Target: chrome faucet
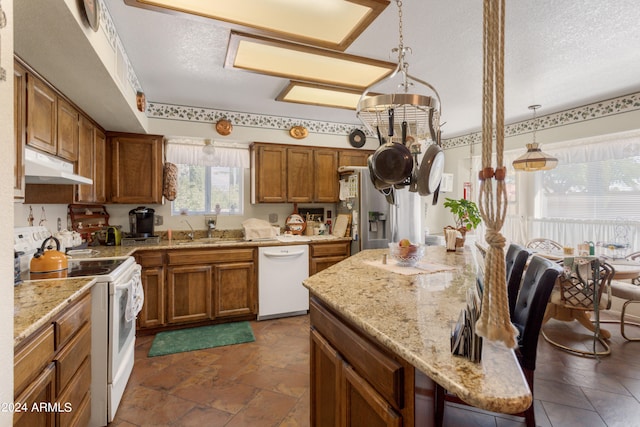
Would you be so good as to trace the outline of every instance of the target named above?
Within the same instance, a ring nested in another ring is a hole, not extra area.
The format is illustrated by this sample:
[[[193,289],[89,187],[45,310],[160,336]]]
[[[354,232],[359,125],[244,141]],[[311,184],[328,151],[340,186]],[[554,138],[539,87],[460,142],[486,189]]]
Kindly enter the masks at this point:
[[[191,231],[190,233],[187,233],[187,237],[191,240],[193,241],[194,239],[195,233],[193,228],[189,222],[185,219],[181,221],[185,223],[190,227]]]
[[[211,239],[213,236],[213,230],[215,229],[216,225],[216,219],[212,217],[207,217],[208,234],[208,238]]]

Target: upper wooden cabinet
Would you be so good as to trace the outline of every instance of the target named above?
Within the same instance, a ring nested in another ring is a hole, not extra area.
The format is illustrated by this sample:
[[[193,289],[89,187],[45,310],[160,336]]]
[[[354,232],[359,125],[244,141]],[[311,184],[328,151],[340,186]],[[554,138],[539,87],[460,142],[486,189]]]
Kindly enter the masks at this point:
[[[77,173],[93,180],[93,185],[77,185],[76,195],[74,201],[77,203],[102,203],[106,202],[106,179],[105,175],[106,171],[106,138],[104,132],[96,126],[88,119],[81,115],[79,127],[78,150]]]
[[[107,145],[110,156],[110,201],[114,203],[129,203],[136,204],[140,203],[157,204],[162,203],[163,144],[163,137],[158,135],[146,135],[123,133],[109,133],[107,135]]]
[[[78,124],[79,114],[76,108],[63,98],[57,95],[56,91],[46,83],[31,73],[27,73],[27,104],[26,123],[27,135],[26,144],[32,147],[73,162],[77,161],[78,153]]]
[[[14,178],[14,199],[24,199],[25,194],[24,157],[24,149],[26,138],[26,108],[27,86],[26,69],[20,64],[16,62],[14,64],[14,143],[15,147]]]
[[[339,179],[337,171],[339,166],[345,165],[354,166],[366,166],[368,157],[372,151],[347,150],[328,148],[313,148],[304,146],[261,143],[254,143],[251,147],[251,203],[282,203],[286,202],[295,203],[334,203],[338,201]]]

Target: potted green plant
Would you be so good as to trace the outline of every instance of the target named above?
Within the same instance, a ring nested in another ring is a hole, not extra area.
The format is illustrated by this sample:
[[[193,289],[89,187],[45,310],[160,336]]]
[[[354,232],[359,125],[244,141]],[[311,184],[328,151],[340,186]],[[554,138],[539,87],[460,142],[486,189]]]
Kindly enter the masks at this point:
[[[455,218],[456,222],[456,229],[464,228],[466,230],[475,229],[480,223],[482,219],[478,208],[475,202],[464,199],[455,200],[450,198],[445,198],[444,207],[448,208]]]
[[[456,248],[464,246],[465,237],[468,230],[474,229],[479,225],[482,220],[479,210],[475,202],[463,198],[457,200],[449,198],[445,198],[444,207],[448,208],[455,218],[455,227],[445,227],[445,240],[447,236],[447,229],[451,229],[455,228],[461,236],[456,238],[455,246]],[[447,245],[448,249],[451,245]]]

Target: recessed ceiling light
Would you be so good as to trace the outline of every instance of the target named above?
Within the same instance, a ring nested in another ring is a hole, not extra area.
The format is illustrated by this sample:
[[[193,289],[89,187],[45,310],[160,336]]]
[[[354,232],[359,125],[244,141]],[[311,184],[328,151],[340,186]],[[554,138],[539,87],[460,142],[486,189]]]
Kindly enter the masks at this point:
[[[278,101],[297,103],[355,110],[362,93],[361,91],[354,89],[335,87],[296,81],[290,81],[286,88],[280,93],[276,99]]]
[[[285,39],[328,48],[343,51],[358,37],[389,4],[389,0],[216,0],[124,0],[129,5],[171,13],[185,13],[209,19],[214,19],[272,34]]]
[[[226,57],[225,66],[229,68],[236,68],[291,79],[337,86],[363,89],[393,72],[396,68],[396,64],[388,62],[276,40],[263,37],[232,32]]]

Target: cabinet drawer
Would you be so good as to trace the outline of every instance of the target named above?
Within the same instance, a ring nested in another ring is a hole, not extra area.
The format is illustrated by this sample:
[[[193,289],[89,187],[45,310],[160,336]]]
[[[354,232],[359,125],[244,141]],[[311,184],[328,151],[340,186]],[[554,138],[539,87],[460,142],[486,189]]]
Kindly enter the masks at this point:
[[[73,407],[73,412],[66,414],[60,414],[60,420],[58,424],[61,427],[86,427],[89,423],[91,415],[91,394],[88,392],[84,397],[79,407]]]
[[[350,244],[349,240],[344,242],[330,243],[314,244],[310,245],[310,257],[336,256],[347,256]]]
[[[60,405],[63,411],[59,415],[59,421],[58,425],[63,426],[71,426],[76,415],[75,409],[81,407],[88,394],[90,395],[91,376],[90,367],[90,359],[87,358],[76,373],[72,378],[68,386],[62,394],[58,395],[56,400]],[[68,412],[64,412],[65,405],[70,405],[73,410]]]
[[[57,350],[63,347],[68,340],[86,323],[90,321],[91,311],[91,299],[90,294],[88,294],[80,300],[74,305],[61,315],[58,318],[55,322],[55,341]]]
[[[23,392],[15,397],[15,403],[25,405],[28,410],[17,412],[13,415],[13,427],[55,426],[55,412],[47,411],[30,411],[34,404],[39,408],[42,403],[46,404],[55,400],[54,382],[55,372],[55,365],[52,361],[45,369],[41,371],[35,380],[28,385]]]
[[[54,351],[54,338],[53,325],[49,325],[46,329],[36,335],[14,355],[14,389],[17,393],[21,392],[28,383],[33,380],[52,359]]]
[[[90,323],[87,323],[69,342],[58,354],[56,358],[57,365],[56,392],[61,393],[67,385],[70,380],[90,353],[91,343],[91,330]]]
[[[160,251],[143,251],[136,254],[135,258],[137,263],[143,267],[153,267],[162,266],[164,261],[164,252]]]
[[[254,260],[255,248],[246,248],[244,249],[220,249],[198,250],[183,250],[171,251],[167,253],[169,265],[200,264],[207,264],[224,262],[250,261]]]
[[[401,364],[387,355],[376,345],[360,335],[354,330],[347,326],[327,309],[318,303],[314,298],[310,300],[310,312],[311,324],[344,358],[354,369],[354,370],[371,384],[373,388],[397,409],[402,409],[404,405],[404,369]]]

